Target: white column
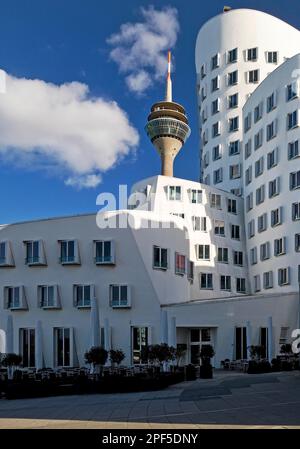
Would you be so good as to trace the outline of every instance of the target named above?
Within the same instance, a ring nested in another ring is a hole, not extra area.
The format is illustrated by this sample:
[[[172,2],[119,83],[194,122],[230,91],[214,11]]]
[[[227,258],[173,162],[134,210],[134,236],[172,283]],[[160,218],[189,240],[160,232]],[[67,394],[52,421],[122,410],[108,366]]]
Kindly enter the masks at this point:
[[[272,317],[269,317],[268,320],[268,359],[270,363],[273,357],[273,330]]]
[[[170,335],[169,342],[169,346],[171,346],[175,348],[177,347],[177,343],[176,326],[176,317],[171,317],[170,322],[170,328],[169,337]]]
[[[104,347],[108,352],[111,348],[111,334],[110,329],[109,322],[108,318],[105,318],[104,323]]]
[[[252,344],[252,327],[250,321],[247,321],[246,326],[246,333],[247,351],[248,359],[250,359],[250,347]]]
[[[13,331],[13,319],[12,315],[8,315],[7,318],[6,331],[5,348],[5,352],[8,353],[12,353],[14,352]]]
[[[38,320],[36,324],[35,333],[35,364],[36,370],[39,370],[43,368],[43,347],[42,328],[42,324],[40,320]]]
[[[91,301],[90,320],[90,330],[91,334],[90,337],[90,341],[91,347],[96,347],[100,346],[100,327],[98,310],[97,299],[92,297]]]
[[[162,310],[161,313],[161,343],[163,343],[167,344],[168,342],[168,317],[167,310]]]

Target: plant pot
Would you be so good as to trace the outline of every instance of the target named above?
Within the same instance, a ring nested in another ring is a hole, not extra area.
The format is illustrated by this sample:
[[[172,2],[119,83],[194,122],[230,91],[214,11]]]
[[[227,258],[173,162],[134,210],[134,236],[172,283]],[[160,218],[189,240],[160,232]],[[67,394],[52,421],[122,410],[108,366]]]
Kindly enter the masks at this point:
[[[213,372],[212,365],[208,364],[210,365],[204,365],[200,366],[200,378],[205,379],[212,379],[213,377]]]

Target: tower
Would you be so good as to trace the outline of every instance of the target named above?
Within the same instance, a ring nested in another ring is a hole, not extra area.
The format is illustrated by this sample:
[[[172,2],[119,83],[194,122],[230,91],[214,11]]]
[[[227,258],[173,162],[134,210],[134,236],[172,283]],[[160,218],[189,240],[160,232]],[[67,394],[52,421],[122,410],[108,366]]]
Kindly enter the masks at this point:
[[[168,55],[168,70],[167,75],[165,100],[154,104],[151,108],[151,112],[148,118],[148,122],[145,129],[149,138],[158,152],[161,158],[161,174],[167,176],[173,176],[173,168],[174,160],[180,150],[189,136],[191,131],[190,130],[187,117],[185,113],[185,109],[179,104],[172,101],[171,61],[171,54],[169,50]]]

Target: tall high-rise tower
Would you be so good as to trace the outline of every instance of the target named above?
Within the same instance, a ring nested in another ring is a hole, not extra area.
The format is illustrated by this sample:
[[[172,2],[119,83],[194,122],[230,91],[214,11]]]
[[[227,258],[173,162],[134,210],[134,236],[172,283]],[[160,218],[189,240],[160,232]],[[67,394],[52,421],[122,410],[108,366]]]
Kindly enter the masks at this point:
[[[190,134],[190,130],[187,117],[185,113],[185,109],[179,104],[172,101],[171,61],[171,53],[168,51],[168,69],[166,87],[166,93],[165,100],[154,104],[151,109],[151,112],[148,118],[148,122],[145,128],[148,136],[160,155],[161,159],[161,174],[167,176],[173,176],[173,166],[175,158]]]

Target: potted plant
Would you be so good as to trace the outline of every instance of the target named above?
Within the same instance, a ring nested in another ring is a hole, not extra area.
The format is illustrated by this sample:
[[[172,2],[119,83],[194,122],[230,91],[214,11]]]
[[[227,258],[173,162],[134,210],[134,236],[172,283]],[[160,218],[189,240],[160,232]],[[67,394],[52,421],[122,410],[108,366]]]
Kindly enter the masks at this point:
[[[177,369],[179,367],[180,363],[185,356],[186,352],[187,349],[185,344],[178,344],[174,354],[175,356]]]
[[[111,349],[109,352],[109,356],[112,366],[117,365],[117,368],[125,358],[125,353],[120,349],[115,350]]]
[[[91,374],[95,374],[97,370],[98,367],[100,367],[100,375],[102,374],[102,370],[107,360],[108,356],[108,351],[106,350],[101,346],[97,347],[93,347],[88,351],[86,352],[84,356],[85,358],[85,362],[90,365],[91,369],[90,370]]]
[[[290,359],[290,358],[293,354],[292,349],[292,345],[288,343],[287,344],[283,344],[280,349],[280,355],[281,353],[284,357],[285,355],[285,360],[282,360],[281,363],[281,369],[284,371],[291,371],[293,368],[293,363]]]
[[[167,344],[163,343],[163,344],[152,345],[148,347],[147,354],[147,358],[149,362],[154,364],[154,365],[160,369],[161,365],[163,365],[165,369],[167,363],[170,361],[175,359],[175,350],[174,348],[167,345]]]
[[[213,378],[213,369],[211,363],[211,358],[214,357],[215,353],[214,348],[210,345],[202,345],[200,353],[201,364],[200,367],[200,378],[209,379]]]
[[[6,354],[5,354],[2,360],[2,365],[6,367],[7,367],[8,378],[9,380],[13,379],[14,372],[16,368],[17,367],[21,364],[22,360],[22,358],[20,355],[13,353],[8,353]]]

